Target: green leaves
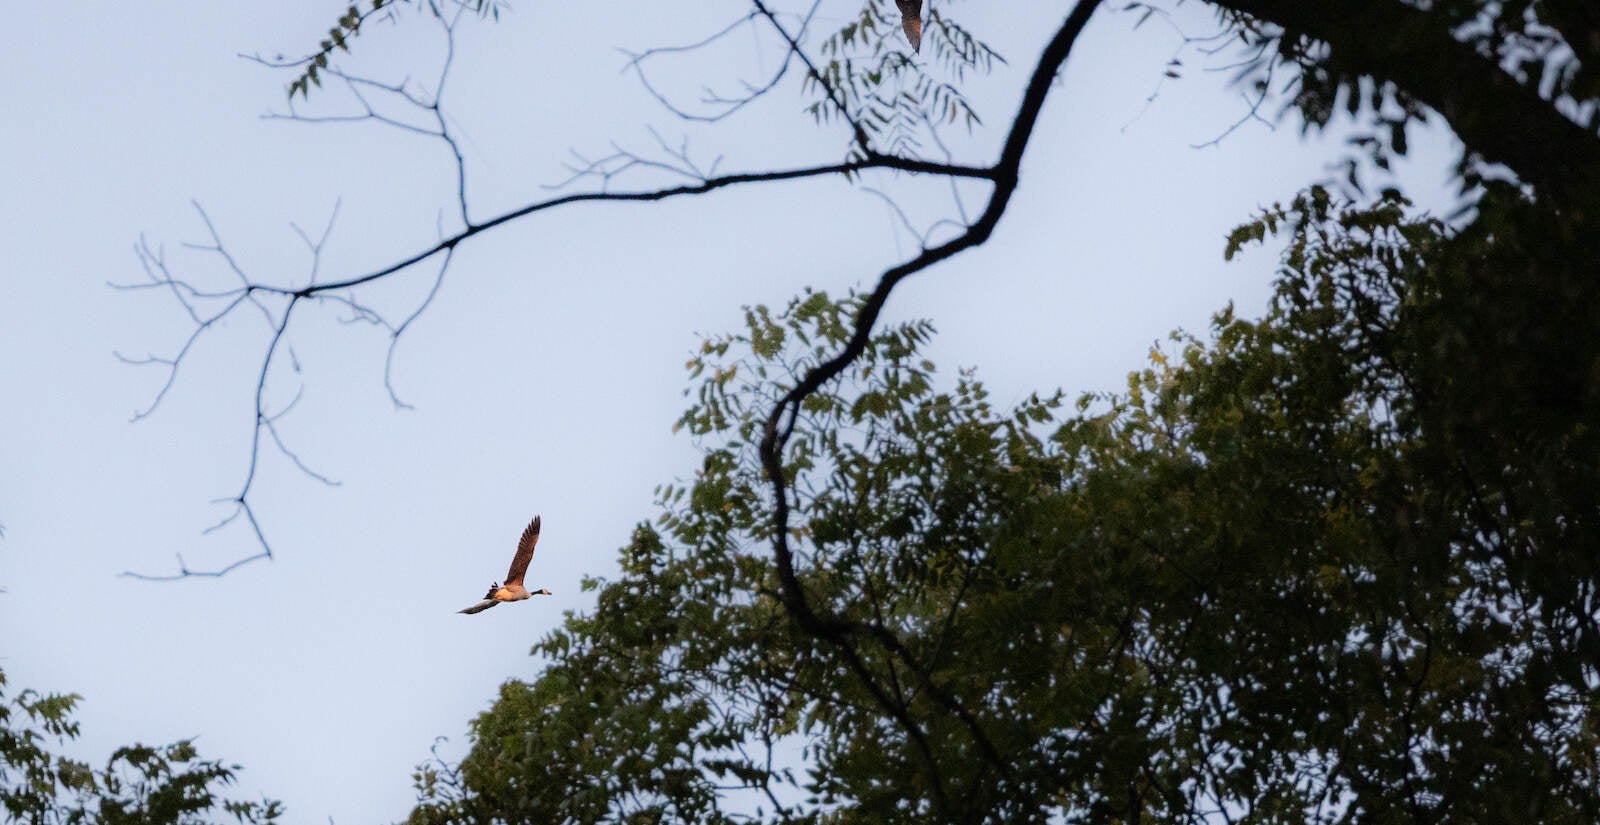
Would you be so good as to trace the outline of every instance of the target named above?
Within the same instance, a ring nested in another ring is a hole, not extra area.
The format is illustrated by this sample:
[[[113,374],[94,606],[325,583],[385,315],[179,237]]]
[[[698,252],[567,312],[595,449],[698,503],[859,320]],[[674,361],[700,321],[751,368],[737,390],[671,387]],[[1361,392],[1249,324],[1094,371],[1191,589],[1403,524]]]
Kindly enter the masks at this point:
[[[239,767],[201,759],[191,740],[158,747],[134,745],[116,749],[102,770],[51,752],[48,747],[77,737],[79,729],[69,716],[81,698],[75,695],[42,694],[26,689],[8,700],[0,690],[0,808],[7,821],[35,825],[60,823],[152,825],[192,825],[216,821],[219,813],[241,823],[276,822],[283,809],[276,801],[246,802],[219,797],[220,786],[232,784]],[[0,689],[5,686],[4,672],[0,672]]]
[[[923,123],[962,123],[969,128],[980,123],[979,114],[960,89],[969,72],[989,72],[996,62],[1004,62],[1000,55],[952,18],[945,16],[948,6],[931,5],[924,40],[932,60],[918,59],[901,33],[898,11],[891,17],[888,0],[866,0],[858,14],[821,42],[818,51],[828,62],[819,66],[819,77],[806,77],[804,90],[817,98],[807,109],[821,123],[841,118],[840,105],[873,143],[872,151],[916,157],[924,139]],[[868,147],[852,146],[853,155],[860,156]]]
[[[311,86],[322,87],[321,75],[328,69],[335,50],[350,53],[349,43],[360,34],[362,25],[373,16],[386,9],[393,10],[396,0],[370,0],[370,7],[363,11],[360,5],[352,3],[320,42],[317,49],[294,63],[304,68],[288,86],[287,93],[291,102],[297,93],[304,99],[308,99]],[[462,7],[497,20],[504,0],[463,0]],[[443,8],[434,0],[398,0],[401,5],[416,4],[426,8],[430,14],[439,17],[452,11]]]
[[[1322,129],[1343,112],[1354,128],[1341,164],[1350,193],[1363,193],[1373,172],[1385,179],[1394,158],[1408,153],[1407,127],[1442,114],[1463,143],[1457,167],[1465,201],[1470,201],[1486,178],[1501,177],[1500,163],[1549,197],[1590,202],[1600,156],[1597,148],[1600,40],[1595,39],[1593,13],[1583,3],[1443,0],[1426,4],[1373,4],[1342,0],[1310,5],[1275,0],[1219,3],[1219,15],[1238,43],[1237,79],[1260,90],[1250,115],[1272,95],[1297,112],[1304,130]],[[1520,123],[1514,140],[1506,130],[1506,123]]]
[[[859,299],[806,292],[781,311],[747,309],[744,331],[707,340],[691,361],[691,404],[680,421],[704,449],[693,478],[661,488],[657,528],[639,527],[615,581],[595,582],[597,606],[538,643],[550,665],[534,684],[508,683],[495,707],[474,722],[475,745],[452,792],[426,791],[412,821],[729,821],[759,804],[758,821],[1183,821],[1219,809],[1250,811],[1255,822],[1396,820],[1423,814],[1440,823],[1502,821],[1537,805],[1539,822],[1587,823],[1600,801],[1593,674],[1600,671],[1600,638],[1588,610],[1600,585],[1596,562],[1599,383],[1578,365],[1600,362],[1597,288],[1548,222],[1512,191],[1485,203],[1483,231],[1453,235],[1394,196],[1356,207],[1315,188],[1233,233],[1229,251],[1277,234],[1286,242],[1274,300],[1263,319],[1218,312],[1207,337],[1176,334],[1119,393],[1084,396],[1070,412],[1058,391],[998,409],[973,373],[944,378],[919,352],[933,331],[922,322],[877,330],[863,356],[803,405],[785,456],[797,574],[809,604],[834,635],[809,632],[783,608],[770,555],[770,490],[754,451],[767,410],[798,373],[832,354],[850,334]]]
[[[307,67],[289,86],[288,95],[291,100],[297,92],[304,98],[308,98],[311,84],[321,88],[320,72],[329,66],[329,55],[336,49],[349,53],[348,41],[356,37],[364,20],[370,15],[377,12],[385,6],[387,0],[372,0],[370,9],[364,13],[354,4],[350,5],[334,27],[329,30],[327,38],[321,41],[317,50],[302,61]]]

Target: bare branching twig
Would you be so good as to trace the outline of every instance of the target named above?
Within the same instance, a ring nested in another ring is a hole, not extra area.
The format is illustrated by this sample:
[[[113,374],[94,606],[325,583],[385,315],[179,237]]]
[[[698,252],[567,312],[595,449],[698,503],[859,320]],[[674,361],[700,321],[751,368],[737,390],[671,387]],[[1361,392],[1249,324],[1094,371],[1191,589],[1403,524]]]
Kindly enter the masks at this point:
[[[430,92],[407,79],[395,84],[355,74],[332,64],[321,68],[321,74],[342,80],[355,112],[328,114],[304,113],[291,98],[287,112],[268,114],[267,118],[308,124],[371,123],[438,141],[452,157],[459,229],[441,233],[434,244],[376,270],[343,277],[325,278],[321,262],[334,220],[315,238],[293,223],[290,228],[312,255],[309,273],[295,284],[255,278],[227,248],[212,218],[196,203],[208,240],[185,248],[219,257],[238,285],[223,290],[203,289],[173,275],[163,253],[142,239],[136,251],[149,283],[118,285],[127,289],[163,288],[172,293],[195,327],[174,356],[119,357],[130,363],[165,367],[164,382],[149,406],[136,413],[136,419],[150,415],[170,393],[183,362],[205,332],[246,304],[256,308],[270,331],[255,372],[255,415],[244,481],[238,494],[221,500],[234,510],[206,532],[222,528],[244,516],[260,549],[259,553],[216,571],[196,571],[181,563],[177,574],[141,578],[167,579],[226,573],[244,563],[274,555],[250,499],[265,440],[306,476],[329,485],[337,482],[312,468],[287,443],[278,425],[286,409],[267,412],[268,384],[279,356],[296,357],[288,341],[297,307],[307,300],[348,310],[345,321],[382,327],[390,338],[384,366],[384,385],[396,409],[409,409],[394,387],[394,354],[399,341],[436,298],[458,247],[480,234],[542,212],[590,202],[639,203],[706,194],[728,187],[835,176],[853,179],[876,169],[953,179],[993,180],[995,169],[871,154],[845,162],[757,172],[719,173],[720,157],[705,163],[692,156],[686,142],[672,143],[652,128],[655,149],[647,155],[613,144],[611,153],[591,160],[578,152],[561,187],[597,181],[598,191],[558,194],[477,222],[470,213],[464,155],[445,109],[445,95],[455,51],[455,29],[466,6],[459,4],[437,18],[447,47],[435,86]],[[438,259],[425,296],[396,324],[357,296],[358,288],[405,275],[422,263]],[[685,181],[677,186],[613,192],[614,182],[640,171],[664,172]],[[811,17],[802,18],[799,36],[791,33],[760,3],[742,22],[766,19],[791,47],[783,65],[796,57],[809,64],[798,43]],[[295,66],[301,63],[252,57],[246,58],[271,67]],[[634,68],[653,52],[646,52],[633,60]],[[776,86],[781,69],[766,85]],[[830,94],[844,112],[842,98]],[[813,78],[822,81],[813,64]],[[750,94],[765,94],[758,86]]]

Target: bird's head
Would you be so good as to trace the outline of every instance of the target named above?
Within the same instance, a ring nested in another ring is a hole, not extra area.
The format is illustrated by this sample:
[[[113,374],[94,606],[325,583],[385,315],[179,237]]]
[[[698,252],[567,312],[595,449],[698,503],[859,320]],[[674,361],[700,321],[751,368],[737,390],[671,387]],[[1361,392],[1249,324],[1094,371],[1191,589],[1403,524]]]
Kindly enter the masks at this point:
[[[529,595],[552,595],[551,591],[542,588],[540,590],[534,591]]]

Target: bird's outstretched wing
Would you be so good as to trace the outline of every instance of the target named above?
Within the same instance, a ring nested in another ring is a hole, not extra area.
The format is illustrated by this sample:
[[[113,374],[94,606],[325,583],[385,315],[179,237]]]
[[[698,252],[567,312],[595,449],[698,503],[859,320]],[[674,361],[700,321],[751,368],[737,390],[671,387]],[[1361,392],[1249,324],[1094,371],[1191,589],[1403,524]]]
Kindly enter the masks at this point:
[[[481,601],[474,605],[457,612],[467,614],[475,614],[495,606],[500,603],[492,598]]]
[[[539,537],[540,529],[540,517],[536,515],[524,532],[519,542],[517,549],[506,578],[506,585],[522,584]]]
[[[914,52],[920,52],[920,43],[922,36],[922,23],[921,18],[922,0],[895,0],[902,17],[902,23],[907,39],[912,46]]]

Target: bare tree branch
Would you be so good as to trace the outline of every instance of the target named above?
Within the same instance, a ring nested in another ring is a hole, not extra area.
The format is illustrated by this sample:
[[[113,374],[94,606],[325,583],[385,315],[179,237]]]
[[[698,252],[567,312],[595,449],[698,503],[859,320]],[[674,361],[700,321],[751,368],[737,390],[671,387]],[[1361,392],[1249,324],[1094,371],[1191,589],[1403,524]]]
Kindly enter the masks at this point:
[[[168,369],[166,380],[149,407],[138,412],[137,419],[151,414],[175,383],[180,364],[204,332],[246,301],[259,309],[272,331],[256,374],[256,412],[245,478],[239,493],[225,500],[236,508],[208,533],[245,516],[263,552],[249,558],[272,558],[272,551],[249,499],[261,457],[263,434],[297,468],[319,482],[335,484],[328,476],[311,469],[280,435],[276,419],[265,412],[265,394],[273,363],[280,353],[295,358],[286,340],[295,306],[307,299],[337,304],[352,311],[349,320],[381,325],[391,337],[384,366],[384,385],[396,409],[410,408],[394,389],[394,355],[399,339],[436,298],[457,247],[484,232],[537,213],[585,202],[647,202],[704,194],[732,186],[832,176],[854,177],[876,169],[961,179],[992,180],[994,168],[930,162],[873,153],[847,162],[763,172],[716,174],[720,158],[705,167],[690,156],[687,144],[671,145],[654,129],[650,131],[661,154],[655,158],[613,146],[613,153],[592,161],[582,157],[564,186],[590,178],[600,180],[600,191],[564,194],[537,201],[480,222],[473,222],[468,207],[464,158],[444,112],[443,97],[454,52],[454,27],[461,11],[449,19],[439,18],[448,45],[437,88],[432,93],[411,91],[409,80],[395,85],[352,74],[328,65],[322,73],[343,79],[360,111],[354,115],[315,116],[300,113],[291,99],[288,113],[268,117],[308,123],[371,121],[443,142],[453,159],[461,229],[441,236],[433,245],[371,272],[328,280],[321,278],[321,254],[331,232],[333,216],[317,240],[293,223],[290,228],[313,255],[309,276],[300,284],[254,280],[226,249],[211,217],[196,203],[210,240],[187,248],[218,255],[241,284],[236,290],[204,291],[172,276],[164,259],[142,242],[137,251],[151,283],[121,286],[128,288],[164,287],[171,291],[197,326],[175,357],[122,358],[130,363],[163,365]],[[400,324],[393,323],[354,296],[356,288],[402,274],[417,264],[437,257],[441,261],[426,295]],[[665,171],[687,180],[678,186],[618,192],[609,191],[612,181],[633,170]],[[434,124],[427,129],[382,113],[362,90],[379,93],[426,116]],[[796,51],[796,42],[769,12],[765,15]],[[225,301],[213,314],[204,314],[198,302]],[[152,577],[159,579],[206,575],[183,566],[177,575]],[[284,301],[276,311],[262,299],[272,295]],[[251,56],[264,66],[281,63]],[[239,566],[230,565],[214,573],[224,573]]]
[[[707,178],[696,183],[659,189],[628,192],[589,192],[560,196],[528,204],[467,228],[401,260],[368,273],[336,281],[300,288],[286,288],[255,284],[252,288],[302,298],[318,293],[358,286],[384,278],[454,248],[481,233],[530,215],[577,203],[594,202],[651,202],[702,194],[740,184],[781,182],[827,176],[852,176],[868,170],[881,169],[981,180],[993,180],[997,173],[995,167],[979,167],[940,163],[880,155],[861,160],[783,170],[728,174]]]
[[[644,68],[645,61],[657,56],[698,50],[714,44],[742,26],[761,16],[761,11],[753,10],[717,32],[697,42],[681,46],[657,47],[638,53],[625,52],[631,58],[626,66],[634,71],[643,88],[666,109],[679,118],[688,121],[714,123],[726,119],[772,91],[786,75],[795,55],[793,50],[785,50],[784,59],[770,77],[758,85],[744,83],[743,93],[736,97],[727,97],[706,88],[700,103],[720,108],[710,114],[702,114],[691,112],[675,103],[652,83]],[[802,39],[821,1],[816,0],[802,20],[798,37]]]

